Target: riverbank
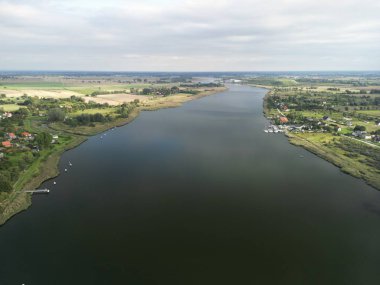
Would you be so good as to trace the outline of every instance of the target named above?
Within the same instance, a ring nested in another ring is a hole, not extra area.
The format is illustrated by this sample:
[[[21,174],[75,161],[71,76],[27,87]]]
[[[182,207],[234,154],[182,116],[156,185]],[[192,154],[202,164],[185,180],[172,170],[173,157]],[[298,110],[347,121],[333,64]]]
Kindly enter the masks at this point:
[[[294,145],[302,147],[327,161],[333,164],[341,169],[341,171],[354,177],[362,179],[368,184],[376,189],[380,190],[380,180],[378,171],[372,167],[366,166],[368,165],[362,163],[358,164],[358,162],[349,158],[342,152],[338,148],[330,146],[325,146],[324,144],[318,143],[313,142],[312,138],[308,137],[303,134],[295,134],[287,132],[286,135],[290,143]]]
[[[97,124],[93,127],[83,126],[72,128],[61,123],[48,125],[50,129],[62,135],[70,135],[71,139],[65,143],[60,145],[53,150],[46,152],[26,170],[15,184],[14,189],[5,200],[0,203],[0,225],[4,224],[8,220],[15,215],[27,209],[32,204],[31,194],[22,191],[35,189],[44,182],[59,175],[58,164],[60,158],[63,153],[68,150],[76,147],[87,140],[88,137],[102,132],[115,127],[119,127],[127,124],[134,120],[139,115],[141,111],[152,111],[167,108],[172,108],[180,106],[184,103],[193,100],[225,91],[227,87],[217,87],[212,89],[204,91],[195,95],[181,94],[163,97],[158,97],[148,101],[143,102],[132,111],[127,118],[122,118],[102,124]]]
[[[285,134],[291,144],[302,147],[307,150],[313,153],[319,157],[333,164],[341,169],[341,171],[354,177],[362,179],[368,184],[376,189],[380,190],[380,171],[373,164],[368,162],[368,157],[356,152],[353,148],[349,150],[341,147],[342,145],[352,143],[348,137],[340,134],[324,132],[323,133],[309,132],[294,132],[286,131]],[[266,86],[265,87],[268,91],[263,100],[263,112],[266,118],[272,119],[273,114],[267,100],[273,95],[273,89]],[[366,143],[358,140],[357,145],[366,145]],[[376,146],[367,146],[376,151]]]

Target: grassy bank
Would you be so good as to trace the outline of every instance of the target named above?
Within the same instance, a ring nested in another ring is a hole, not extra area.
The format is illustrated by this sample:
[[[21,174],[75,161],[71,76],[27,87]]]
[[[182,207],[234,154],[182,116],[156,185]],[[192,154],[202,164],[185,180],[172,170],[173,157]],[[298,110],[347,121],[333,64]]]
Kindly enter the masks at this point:
[[[110,122],[102,123],[98,123],[94,126],[83,126],[71,127],[62,123],[57,123],[51,124],[47,127],[59,134],[68,138],[63,143],[56,145],[51,149],[41,151],[40,157],[31,164],[22,174],[14,185],[13,190],[5,199],[0,199],[0,225],[4,224],[10,218],[20,212],[27,209],[31,204],[31,194],[25,193],[24,190],[30,190],[35,189],[40,186],[43,182],[59,175],[58,163],[62,153],[77,146],[82,143],[90,136],[104,131],[111,128],[124,125],[134,120],[139,115],[141,111],[152,111],[164,108],[178,107],[185,102],[224,91],[227,89],[223,87],[214,88],[214,89],[202,92],[196,95],[184,94],[172,95],[174,96],[161,97],[142,103],[131,112],[127,118],[119,118]]]
[[[316,122],[320,121],[321,124],[337,124],[341,131],[334,131],[318,130],[312,129],[308,131],[297,131],[293,132],[289,131],[286,132],[289,142],[295,145],[300,146],[333,164],[340,168],[343,172],[363,180],[370,185],[380,190],[380,169],[379,165],[380,157],[380,147],[374,143],[371,143],[356,139],[351,136],[354,127],[347,126],[339,122],[344,121],[344,115],[337,107],[336,110],[310,110],[297,108],[297,111],[287,112],[283,111],[289,119],[293,114],[297,114],[309,119],[301,121],[298,117],[293,122],[289,122],[289,124],[301,125],[308,124],[307,120]],[[284,97],[299,96],[304,95],[304,91],[300,91],[294,95],[288,95],[288,91],[280,93],[274,87],[269,89],[264,98],[263,107],[264,115],[269,119],[275,118],[279,116],[278,107],[271,107],[268,102],[272,96],[276,96],[281,103],[279,95]],[[379,129],[374,125],[354,117],[350,119],[353,125],[365,125],[369,132]],[[324,122],[321,118],[327,115],[334,119],[334,123]],[[376,113],[376,111],[367,111],[367,113]]]
[[[363,179],[367,183],[375,188],[380,190],[380,170],[370,166],[366,163],[369,158],[363,155],[357,154],[354,156],[350,157],[348,152],[343,150],[337,146],[340,140],[348,140],[348,138],[342,137],[335,137],[330,134],[303,134],[287,133],[290,143],[300,146],[333,164],[341,169],[343,172],[355,177]],[[373,151],[379,151],[378,149]]]

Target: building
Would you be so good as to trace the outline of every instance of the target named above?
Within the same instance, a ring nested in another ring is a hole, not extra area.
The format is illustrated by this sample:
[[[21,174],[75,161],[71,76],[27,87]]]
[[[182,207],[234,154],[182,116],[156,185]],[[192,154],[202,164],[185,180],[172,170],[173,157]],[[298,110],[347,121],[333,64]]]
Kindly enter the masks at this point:
[[[2,116],[4,118],[10,118],[14,115],[10,112],[4,112]]]
[[[287,117],[282,116],[278,119],[281,121],[279,122],[283,124],[288,123],[288,121]]]
[[[12,145],[10,141],[3,141],[2,144],[3,147],[7,148],[12,147]]]
[[[31,139],[33,137],[32,134],[31,134],[28,132],[23,132],[22,131],[21,136],[26,139]]]
[[[7,136],[10,140],[16,139],[18,137],[13,133],[8,133]]]

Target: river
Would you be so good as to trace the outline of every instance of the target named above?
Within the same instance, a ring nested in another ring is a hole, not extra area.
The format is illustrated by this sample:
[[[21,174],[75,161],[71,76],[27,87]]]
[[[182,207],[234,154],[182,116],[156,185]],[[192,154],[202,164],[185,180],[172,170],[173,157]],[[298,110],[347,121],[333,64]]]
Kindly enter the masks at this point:
[[[262,101],[266,90],[244,86],[232,86],[229,91],[186,103],[180,107],[143,113],[130,124],[93,137],[78,147],[65,153],[60,162],[61,175],[52,181],[45,182],[42,186],[52,189],[50,194],[35,196],[31,208],[13,218],[0,228],[0,285],[127,284],[375,284],[380,284],[380,192],[368,186],[362,181],[344,174],[336,167],[301,148],[291,145],[283,135],[263,133],[267,121],[262,114]]]

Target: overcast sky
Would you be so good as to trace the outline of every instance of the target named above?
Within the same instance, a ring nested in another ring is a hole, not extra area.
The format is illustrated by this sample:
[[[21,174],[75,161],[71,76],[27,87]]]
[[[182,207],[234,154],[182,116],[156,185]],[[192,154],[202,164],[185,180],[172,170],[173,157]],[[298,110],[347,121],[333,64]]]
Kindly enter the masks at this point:
[[[0,0],[0,70],[98,70],[131,71],[265,71],[308,70],[380,70],[380,0],[174,0],[67,0],[63,1],[43,0]]]

